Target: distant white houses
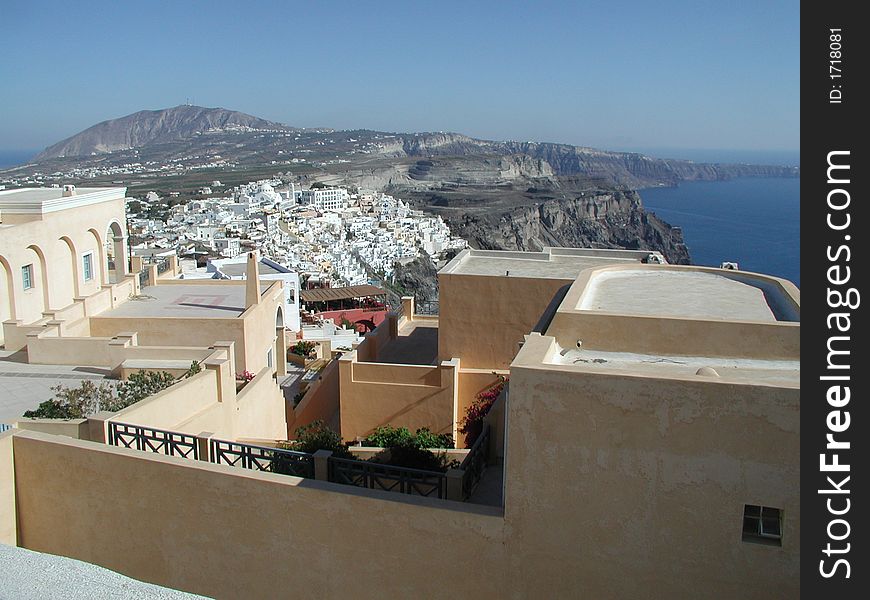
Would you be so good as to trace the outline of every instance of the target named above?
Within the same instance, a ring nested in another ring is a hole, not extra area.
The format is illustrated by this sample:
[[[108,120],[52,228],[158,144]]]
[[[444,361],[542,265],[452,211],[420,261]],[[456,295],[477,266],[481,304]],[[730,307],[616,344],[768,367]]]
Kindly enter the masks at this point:
[[[293,274],[295,285],[288,284],[288,288],[298,292],[300,278],[321,286],[346,286],[379,283],[379,277],[390,277],[396,264],[408,263],[424,252],[435,260],[446,250],[466,248],[466,241],[452,236],[441,216],[424,215],[399,198],[370,190],[358,190],[353,194],[343,187],[300,189],[294,184],[285,185],[274,179],[248,183],[226,191],[224,196],[192,200],[165,211],[165,220],[133,214],[128,218],[130,230],[150,247],[157,245],[175,248],[182,255],[211,259],[211,271],[186,269],[184,277],[210,277],[227,275],[217,266],[227,259],[239,259],[249,249],[259,249],[265,261],[261,273]],[[155,193],[150,201],[141,201],[142,207],[162,206]],[[287,315],[299,313],[288,305],[299,305],[297,299],[288,302]]]
[[[268,258],[261,257],[259,263],[259,280],[282,280],[285,294],[284,317],[284,326],[293,331],[299,331],[301,326],[300,317],[300,281],[298,273],[292,271]],[[205,268],[205,272],[215,279],[230,279],[241,280],[245,279],[247,268],[247,257],[243,255],[232,258],[209,260]]]

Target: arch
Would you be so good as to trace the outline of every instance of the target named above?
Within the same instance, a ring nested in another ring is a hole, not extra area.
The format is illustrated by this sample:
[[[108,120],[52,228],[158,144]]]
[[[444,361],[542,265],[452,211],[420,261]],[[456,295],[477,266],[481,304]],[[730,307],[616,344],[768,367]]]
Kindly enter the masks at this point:
[[[3,337],[2,322],[6,320],[12,320],[16,319],[16,313],[13,276],[11,267],[6,258],[0,255],[0,285],[0,291],[5,287],[7,293],[0,295],[0,344],[3,344]]]
[[[71,268],[71,289],[69,293],[63,295],[68,302],[61,303],[55,308],[60,308],[71,303],[76,298],[81,296],[79,275],[78,254],[74,242],[68,236],[61,236],[58,241],[64,243],[69,251]],[[62,284],[69,281],[69,277],[66,273],[66,269],[59,269],[57,276],[51,278],[55,286],[55,288],[53,296],[56,302],[59,302],[58,298],[61,294],[63,286]]]
[[[99,254],[100,271],[100,280],[101,284],[109,281],[108,264],[108,258],[106,246],[108,242],[104,243],[101,236],[97,230],[93,228],[91,228],[87,231],[92,234],[96,241]]]
[[[42,287],[43,305],[41,312],[46,311],[51,305],[48,285],[47,268],[46,269],[47,262],[43,251],[38,245],[34,244],[27,246],[27,249],[32,250],[38,257],[40,265],[40,279]]]
[[[108,224],[106,228],[106,240],[105,245],[100,245],[105,255],[103,261],[104,276],[103,282],[116,282],[122,280],[128,273],[128,269],[127,262],[128,258],[127,241],[127,236],[125,228],[118,220],[112,219]],[[112,269],[109,268],[109,249],[111,249],[111,253]],[[110,270],[114,277],[110,280],[108,277]],[[97,235],[98,243],[100,238]]]
[[[267,353],[267,365],[274,368],[277,376],[282,377],[287,374],[287,344],[285,327],[284,322],[284,312],[283,305],[279,303],[276,310],[276,334],[272,345]]]

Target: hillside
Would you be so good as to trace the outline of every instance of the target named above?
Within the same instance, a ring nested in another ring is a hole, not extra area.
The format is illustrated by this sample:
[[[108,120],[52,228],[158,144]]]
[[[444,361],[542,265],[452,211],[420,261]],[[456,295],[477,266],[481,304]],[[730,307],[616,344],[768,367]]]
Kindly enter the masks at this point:
[[[142,111],[117,119],[104,121],[46,149],[25,170],[51,172],[116,169],[130,163],[147,163],[163,174],[170,163],[177,172],[207,168],[240,170],[260,168],[264,165],[292,165],[316,180],[365,185],[381,189],[391,184],[420,189],[460,184],[496,186],[526,178],[549,178],[551,188],[562,177],[583,178],[621,187],[636,188],[669,185],[691,180],[722,180],[737,177],[799,177],[799,167],[697,163],[692,161],[653,158],[637,153],[615,152],[565,144],[483,140],[456,133],[390,133],[366,130],[299,129],[226,109],[184,105],[162,110]]]
[[[289,131],[293,129],[281,124],[271,122],[244,113],[218,108],[206,108],[188,105],[182,105],[167,109],[140,111],[127,116],[102,122],[47,148],[35,158],[36,162],[54,158],[84,156],[130,149],[191,138],[195,136],[235,131]]]

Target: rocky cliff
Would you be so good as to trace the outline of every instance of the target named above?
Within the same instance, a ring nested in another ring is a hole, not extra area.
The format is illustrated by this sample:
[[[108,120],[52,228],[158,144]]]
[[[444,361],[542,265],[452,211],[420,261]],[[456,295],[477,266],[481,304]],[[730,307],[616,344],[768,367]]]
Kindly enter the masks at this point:
[[[680,229],[672,227],[653,214],[644,211],[640,197],[635,191],[600,191],[585,193],[581,196],[553,199],[522,206],[515,206],[499,211],[467,212],[462,214],[442,213],[454,234],[463,237],[474,247],[484,249],[537,251],[546,246],[641,249],[658,250],[673,264],[689,264],[690,258]]]
[[[723,180],[738,177],[798,177],[800,172],[799,167],[760,165],[698,163],[686,160],[652,158],[638,153],[614,152],[585,147],[551,143],[477,140],[461,134],[443,133],[403,135],[383,144],[382,152],[391,156],[432,157],[466,157],[478,155],[525,156],[546,165],[552,174],[559,176],[581,176],[605,180],[617,185],[636,188],[660,185],[674,185],[683,180]]]

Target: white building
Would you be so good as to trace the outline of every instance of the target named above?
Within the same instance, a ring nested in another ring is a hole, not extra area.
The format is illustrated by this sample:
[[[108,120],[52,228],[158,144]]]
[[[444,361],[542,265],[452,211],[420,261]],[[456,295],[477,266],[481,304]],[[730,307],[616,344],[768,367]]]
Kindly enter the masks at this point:
[[[349,198],[348,189],[339,187],[340,188],[327,188],[303,190],[301,193],[301,203],[305,205],[313,205],[317,210],[324,211],[337,211],[346,208]]]
[[[284,321],[285,327],[293,331],[299,331],[301,326],[300,317],[300,282],[298,274],[267,258],[262,257],[259,264],[259,280],[282,280],[284,284],[285,301],[284,308]],[[245,279],[247,267],[247,259],[246,254],[232,258],[209,260],[206,267],[206,273],[217,279],[233,279],[240,280]]]

